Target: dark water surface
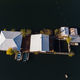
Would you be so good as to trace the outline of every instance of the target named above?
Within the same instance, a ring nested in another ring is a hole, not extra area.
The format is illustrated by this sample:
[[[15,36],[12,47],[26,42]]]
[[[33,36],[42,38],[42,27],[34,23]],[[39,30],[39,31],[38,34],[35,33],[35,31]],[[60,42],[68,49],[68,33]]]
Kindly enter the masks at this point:
[[[17,29],[15,30],[19,30],[22,28],[30,28],[34,31],[38,31],[43,28],[48,28],[55,29],[60,27],[63,26],[75,27],[80,28],[80,0],[21,0],[0,0],[0,30],[3,30],[5,27],[7,30],[11,30],[13,28]],[[80,80],[80,46],[76,47],[73,46],[72,49],[76,54],[75,56],[71,58],[67,56],[53,55],[46,55],[42,54],[36,55],[30,55],[30,61],[25,63],[21,62],[23,61],[17,62],[16,59],[15,61],[13,56],[8,56],[4,53],[6,52],[0,52],[0,80],[66,80],[64,76],[66,74],[70,75],[69,76],[68,80]]]

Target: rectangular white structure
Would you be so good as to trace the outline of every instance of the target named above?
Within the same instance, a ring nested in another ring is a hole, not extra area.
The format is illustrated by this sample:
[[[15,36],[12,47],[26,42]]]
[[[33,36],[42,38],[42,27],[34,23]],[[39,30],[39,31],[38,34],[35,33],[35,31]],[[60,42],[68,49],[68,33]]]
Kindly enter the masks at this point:
[[[80,38],[78,34],[77,28],[70,28],[70,33],[69,37],[73,38],[72,39],[71,42],[78,43],[80,43]]]
[[[44,52],[49,51],[49,35],[39,34],[34,34],[36,35],[31,35],[30,46],[30,52],[41,51],[39,52]]]
[[[69,34],[69,28],[67,27],[62,27],[60,28],[61,32],[61,36],[68,36]]]

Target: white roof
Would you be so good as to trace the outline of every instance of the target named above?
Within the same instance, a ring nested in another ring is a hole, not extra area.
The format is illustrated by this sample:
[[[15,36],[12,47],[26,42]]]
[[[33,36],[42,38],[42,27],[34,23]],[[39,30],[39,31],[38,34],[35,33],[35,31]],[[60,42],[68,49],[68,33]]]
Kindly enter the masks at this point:
[[[39,34],[34,34],[36,35],[31,35],[30,46],[30,51],[32,52],[37,51],[44,52],[49,51],[49,35]]]
[[[75,37],[77,38],[72,38],[71,42],[75,42],[80,43],[80,37]]]
[[[68,36],[72,38],[71,42],[76,42],[80,43],[80,39],[79,35],[70,35]]]
[[[15,48],[19,51],[20,51],[22,40],[22,36],[20,32],[16,32],[15,30],[15,32],[9,31],[1,31],[0,38],[0,50],[8,50],[8,48],[13,47],[11,48]]]
[[[72,38],[71,42],[75,42],[80,43],[80,38],[78,34],[77,28],[70,28],[70,35],[68,36]]]
[[[61,29],[61,36],[68,36],[69,34],[69,28],[67,27],[61,27],[60,31]]]
[[[78,33],[77,28],[70,28],[70,35],[78,35]]]

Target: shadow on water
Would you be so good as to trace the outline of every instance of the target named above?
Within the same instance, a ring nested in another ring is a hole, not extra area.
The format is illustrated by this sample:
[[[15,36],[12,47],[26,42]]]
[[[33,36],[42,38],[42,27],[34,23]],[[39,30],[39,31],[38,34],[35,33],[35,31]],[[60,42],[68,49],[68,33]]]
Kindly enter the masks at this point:
[[[54,38],[54,51],[59,52],[59,40],[55,40]]]
[[[34,53],[30,53],[30,60],[31,62],[34,58],[35,60],[36,55],[35,57]]]
[[[66,41],[60,40],[61,41],[57,40],[54,40],[54,51],[59,52],[68,52],[68,45]],[[59,47],[59,43],[60,45],[60,50]]]
[[[68,46],[67,41],[60,40],[60,46],[61,52],[68,52]]]

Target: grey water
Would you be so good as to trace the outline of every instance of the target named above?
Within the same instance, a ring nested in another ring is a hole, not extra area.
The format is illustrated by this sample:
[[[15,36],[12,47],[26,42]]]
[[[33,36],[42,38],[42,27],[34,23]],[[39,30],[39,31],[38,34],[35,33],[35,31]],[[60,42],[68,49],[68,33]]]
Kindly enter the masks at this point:
[[[0,0],[0,30],[3,30],[5,27],[7,30],[11,30],[12,28],[16,28],[14,29],[19,30],[23,28],[27,29],[31,29],[36,32],[44,28],[49,28],[53,30],[62,26],[74,27],[78,28],[79,35],[80,33],[80,0]],[[71,46],[72,51],[76,52],[75,53],[75,56],[71,57],[59,55],[48,55],[42,54],[36,55],[32,54],[30,55],[30,59],[28,62],[24,63],[22,61],[18,62],[15,59],[14,61],[14,56],[8,56],[7,57],[6,52],[0,52],[0,80],[66,80],[65,76],[63,75],[68,74],[69,77],[68,80],[80,80],[80,45],[78,46]]]

